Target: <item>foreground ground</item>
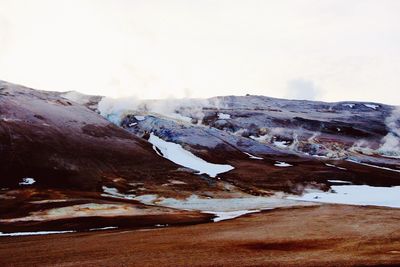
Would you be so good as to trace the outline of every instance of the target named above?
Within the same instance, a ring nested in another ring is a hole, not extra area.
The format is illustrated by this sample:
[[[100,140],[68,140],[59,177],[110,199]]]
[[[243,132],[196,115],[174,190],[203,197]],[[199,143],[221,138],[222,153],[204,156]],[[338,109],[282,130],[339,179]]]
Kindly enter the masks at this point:
[[[323,205],[314,207],[289,208],[254,214],[228,221],[188,226],[127,231],[112,231],[44,236],[16,237],[0,237],[0,266],[183,266],[333,266],[360,266],[389,265],[398,266],[400,262],[400,210],[386,208],[331,205]]]

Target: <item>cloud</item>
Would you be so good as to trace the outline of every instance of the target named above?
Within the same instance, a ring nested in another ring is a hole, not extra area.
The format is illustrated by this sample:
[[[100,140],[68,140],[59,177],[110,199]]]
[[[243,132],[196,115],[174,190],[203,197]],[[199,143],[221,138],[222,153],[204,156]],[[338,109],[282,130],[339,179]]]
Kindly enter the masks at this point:
[[[286,93],[286,97],[290,99],[309,100],[317,100],[321,95],[321,91],[315,86],[314,82],[309,80],[303,79],[293,79],[288,82],[287,90]]]

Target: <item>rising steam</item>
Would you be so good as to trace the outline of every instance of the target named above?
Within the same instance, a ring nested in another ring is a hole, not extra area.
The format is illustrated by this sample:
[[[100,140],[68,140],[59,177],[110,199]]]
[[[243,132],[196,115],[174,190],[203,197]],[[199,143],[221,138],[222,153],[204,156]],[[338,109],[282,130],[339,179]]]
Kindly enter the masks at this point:
[[[389,132],[382,140],[382,144],[378,150],[379,153],[387,156],[396,157],[400,157],[400,105],[393,110],[391,115],[390,116],[386,118],[385,122]]]
[[[142,100],[135,97],[119,98],[117,99],[108,97],[104,97],[98,104],[98,109],[101,115],[116,124],[120,124],[122,118],[128,114],[145,115],[155,115],[161,117],[165,117],[179,121],[190,122],[194,119],[200,124],[205,115],[204,112],[204,108],[211,107],[218,109],[225,107],[222,101],[218,98],[204,99],[192,99],[188,98],[178,99],[148,100]]]

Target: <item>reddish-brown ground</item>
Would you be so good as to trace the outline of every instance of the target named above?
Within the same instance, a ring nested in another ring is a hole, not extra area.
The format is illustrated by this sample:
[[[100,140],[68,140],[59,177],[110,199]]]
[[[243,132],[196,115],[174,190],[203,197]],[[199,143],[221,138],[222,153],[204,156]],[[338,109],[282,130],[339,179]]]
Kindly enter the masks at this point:
[[[240,159],[229,160],[229,164],[235,166],[235,169],[220,175],[223,179],[237,186],[246,191],[253,193],[257,193],[265,191],[282,191],[292,193],[302,193],[305,186],[313,186],[323,190],[327,190],[330,183],[326,180],[340,180],[349,181],[355,184],[366,184],[374,186],[393,186],[399,184],[400,175],[395,172],[349,162],[344,160],[340,161],[323,161],[312,159],[288,157],[272,157],[262,160],[238,160]],[[275,161],[282,161],[294,165],[289,168],[285,168],[274,166]],[[326,166],[325,163],[329,163],[347,169],[345,170]]]
[[[0,266],[183,266],[345,266],[400,265],[400,210],[396,209],[334,205],[323,205],[315,207],[281,209],[247,216],[233,220],[215,223],[178,227],[124,231],[109,231],[88,233],[27,237],[0,237]]]

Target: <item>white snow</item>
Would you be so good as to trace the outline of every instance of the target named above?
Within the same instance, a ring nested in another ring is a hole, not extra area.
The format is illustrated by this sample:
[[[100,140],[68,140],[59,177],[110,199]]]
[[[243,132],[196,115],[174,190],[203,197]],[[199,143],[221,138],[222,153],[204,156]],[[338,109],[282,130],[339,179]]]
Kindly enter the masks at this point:
[[[400,208],[400,186],[390,187],[374,187],[366,185],[342,185],[338,186],[331,186],[331,191],[327,192],[307,192],[302,196],[298,196],[288,197],[288,199],[295,200],[309,201],[327,203],[331,203],[355,205],[367,205],[391,207],[396,208]]]
[[[331,164],[325,163],[326,166],[337,168],[343,170],[348,170],[345,168],[341,167]]]
[[[136,195],[132,195],[119,193],[117,189],[116,188],[112,188],[104,186],[102,186],[103,192],[106,194],[101,194],[101,196],[108,197],[110,197],[122,199],[126,199],[133,200],[135,196]]]
[[[74,233],[78,231],[72,230],[65,230],[63,231],[46,231],[28,232],[20,232],[6,233],[0,232],[0,237],[15,236],[21,236],[40,235],[61,234],[66,233]],[[94,228],[88,230],[91,231],[95,231],[104,230],[117,229],[117,227],[111,226],[110,227]]]
[[[365,106],[372,109],[376,110],[379,106],[380,105],[368,104],[364,104],[364,106]]]
[[[72,233],[77,231],[72,230],[68,230],[66,231],[46,231],[28,232],[22,232],[6,233],[0,232],[0,237],[15,236],[21,236],[38,235],[44,235],[55,234]]]
[[[183,149],[181,145],[170,142],[165,141],[155,135],[152,132],[149,139],[149,142],[159,149],[164,157],[177,164],[197,171],[201,174],[205,173],[211,177],[215,177],[219,174],[232,170],[233,168],[231,165],[215,164],[207,162],[188,151]],[[153,147],[154,150],[158,151]]]
[[[145,116],[141,116],[137,115],[135,116],[134,116],[136,120],[141,121],[145,120]]]
[[[25,177],[27,178],[22,178],[22,182],[19,183],[19,185],[31,185],[35,183],[36,182],[34,178],[33,178]]]
[[[248,155],[250,159],[263,160],[263,158],[262,157],[258,157],[246,152],[242,152],[247,155]]]
[[[309,205],[315,205],[315,203],[309,202],[310,203],[291,200],[277,196],[279,195],[268,197],[259,197],[249,196],[238,198],[201,198],[196,195],[193,195],[183,200],[181,199],[167,198],[159,197],[156,195],[143,195],[134,199],[148,205],[154,205],[167,207],[184,210],[194,210],[213,214],[217,216],[214,220],[215,222],[238,217],[244,214],[282,207],[300,206]]]
[[[217,222],[225,220],[233,219],[244,215],[247,214],[259,212],[262,210],[239,210],[237,211],[222,211],[218,212],[212,211],[203,211],[203,213],[208,213],[213,214],[217,217],[213,218],[213,222]]]
[[[276,162],[274,165],[274,166],[281,167],[289,167],[294,166],[285,162],[277,161]]]
[[[226,119],[224,120],[228,119],[232,119],[231,118],[230,114],[220,113],[218,113],[218,118],[221,119]]]
[[[155,203],[153,203],[158,197],[157,195],[153,194],[148,194],[146,195],[142,195],[135,197],[135,201],[136,200],[142,203],[149,205],[153,205]]]
[[[131,127],[137,125],[136,121],[135,123],[131,123],[127,126]]]
[[[348,106],[348,107],[352,108],[356,105],[355,104],[351,104],[347,103],[345,104],[341,104],[344,106]]]
[[[287,141],[274,141],[273,143],[276,147],[283,148],[287,148],[289,146],[289,142]]]
[[[313,154],[315,155],[311,155],[312,156],[312,157],[321,158],[328,159],[329,157],[328,156]],[[308,152],[304,154],[309,155],[310,155]]]

